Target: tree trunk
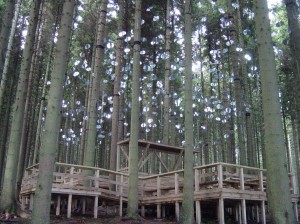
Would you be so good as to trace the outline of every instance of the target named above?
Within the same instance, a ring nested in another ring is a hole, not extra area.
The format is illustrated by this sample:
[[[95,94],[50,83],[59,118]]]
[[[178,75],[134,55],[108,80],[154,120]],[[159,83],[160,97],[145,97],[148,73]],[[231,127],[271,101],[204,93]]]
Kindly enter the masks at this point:
[[[18,161],[19,150],[20,148],[24,112],[25,100],[28,82],[28,76],[30,72],[31,59],[32,57],[35,38],[35,33],[37,25],[39,10],[41,2],[40,0],[37,0],[32,3],[34,5],[31,8],[28,32],[23,53],[23,57],[20,71],[20,75],[17,89],[16,98],[13,108],[12,115],[13,117],[11,127],[11,131],[8,146],[8,152],[5,170],[3,188],[4,189],[1,196],[0,205],[0,209],[8,209],[14,207],[16,200],[15,195],[16,191],[15,190]]]
[[[4,95],[4,92],[6,88],[8,77],[7,78],[9,66],[10,62],[11,52],[13,46],[13,42],[16,28],[18,20],[20,9],[21,0],[18,0],[16,4],[16,6],[13,19],[9,37],[8,42],[6,47],[5,45],[6,50],[5,57],[5,61],[3,67],[1,64],[2,62],[0,62],[0,75],[1,79],[0,86],[0,108],[2,108]],[[0,48],[0,60],[2,61],[2,57],[3,51],[2,53]],[[2,44],[1,42],[0,47],[1,49]]]
[[[184,123],[185,137],[185,143],[184,166],[184,179],[183,194],[182,213],[181,217],[182,223],[189,224],[193,224],[194,214],[194,186],[193,163],[193,117],[192,96],[192,92],[193,88],[192,83],[192,70],[191,72],[192,64],[192,37],[191,14],[191,0],[185,0],[184,14],[185,34],[185,90],[184,106],[185,104],[185,119]]]
[[[47,115],[45,123],[45,134],[42,140],[42,147],[40,152],[39,169],[39,173],[34,201],[33,213],[31,223],[36,224],[43,223],[48,224],[50,221],[50,212],[52,181],[53,174],[55,163],[55,157],[58,140],[60,124],[58,117],[60,117],[61,107],[61,103],[63,96],[63,89],[64,79],[67,67],[67,63],[73,18],[75,4],[75,0],[65,0],[61,20],[61,26],[58,33],[57,47],[55,51],[55,56],[48,100]]]
[[[84,166],[94,166],[95,160],[96,135],[97,113],[97,106],[99,106],[99,94],[100,78],[100,72],[103,67],[104,49],[104,35],[106,23],[107,6],[108,0],[104,0],[101,2],[98,23],[98,30],[95,57],[95,67],[93,72],[92,81],[91,86],[92,84],[91,94],[89,99],[88,110],[87,114],[88,118],[87,131],[88,129],[86,144],[87,142],[86,150],[84,156]]]
[[[280,110],[279,90],[276,72],[275,59],[272,42],[270,22],[268,15],[268,8],[266,0],[254,0],[255,23],[257,40],[257,47],[259,58],[259,65],[261,76],[262,93],[265,140],[266,165],[268,185],[267,190],[268,202],[268,206],[271,216],[271,222],[275,224],[290,223],[296,223],[295,215],[292,208],[291,198],[285,153],[284,149],[285,149],[283,128]]]
[[[129,180],[128,199],[128,203],[127,214],[129,217],[136,218],[138,214],[138,194],[137,196],[138,188],[138,150],[139,128],[140,124],[139,117],[140,119],[139,102],[139,95],[140,69],[140,56],[141,34],[141,10],[142,0],[136,0],[135,3],[134,33],[133,61],[132,80],[132,95],[131,112],[130,133],[129,156]]]
[[[118,134],[119,122],[119,111],[120,91],[121,73],[123,66],[123,47],[124,37],[125,35],[121,33],[124,31],[124,0],[119,0],[118,3],[119,7],[118,20],[118,37],[116,45],[116,60],[115,75],[113,91],[113,102],[112,125],[112,135],[111,139],[110,160],[110,170],[116,170],[117,166],[116,162],[117,158],[117,143],[120,139],[119,132]],[[115,179],[115,175],[112,175],[111,178]]]
[[[2,21],[2,24],[0,36],[0,78],[1,80],[3,69],[4,63],[6,56],[6,52],[9,41],[10,40],[8,40],[11,27],[12,27],[14,14],[16,0],[7,0],[6,3],[6,7],[4,17]],[[20,3],[20,1],[18,1],[18,7]],[[18,11],[17,9],[16,12]]]

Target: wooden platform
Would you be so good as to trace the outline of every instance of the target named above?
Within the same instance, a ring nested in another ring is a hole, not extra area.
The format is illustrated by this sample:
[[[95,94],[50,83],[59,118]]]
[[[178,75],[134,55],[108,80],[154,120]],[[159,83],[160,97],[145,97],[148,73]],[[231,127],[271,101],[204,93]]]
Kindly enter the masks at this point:
[[[237,219],[242,220],[246,223],[246,202],[256,206],[258,216],[263,223],[265,223],[265,206],[267,202],[266,191],[266,183],[265,170],[261,169],[243,166],[221,163],[217,163],[204,166],[194,167],[194,200],[196,204],[196,215],[197,223],[201,223],[201,214],[200,201],[214,200],[218,204],[219,210],[219,223],[224,223],[224,210],[228,209],[236,214]],[[52,192],[57,205],[56,212],[59,215],[61,206],[61,197],[67,198],[68,203],[67,216],[70,217],[72,210],[72,197],[87,198],[93,198],[94,202],[94,217],[98,217],[99,200],[103,200],[108,201],[113,204],[118,205],[119,215],[122,215],[123,207],[127,204],[128,182],[128,174],[123,172],[116,172],[100,168],[82,166],[70,164],[56,163],[56,171],[53,175],[53,181]],[[183,199],[183,170],[178,170],[161,174],[149,175],[143,174],[139,176],[139,190],[138,194],[142,215],[145,215],[148,206],[156,206],[157,218],[164,216],[164,205],[173,205],[175,210],[176,217],[179,218],[179,205]],[[26,174],[22,181],[21,192],[22,204],[32,210],[32,201],[36,186],[36,182],[38,174],[38,164],[26,169]],[[290,175],[290,184],[292,201],[297,212],[298,195],[295,194],[293,176]],[[238,207],[224,207],[224,201],[234,201]]]

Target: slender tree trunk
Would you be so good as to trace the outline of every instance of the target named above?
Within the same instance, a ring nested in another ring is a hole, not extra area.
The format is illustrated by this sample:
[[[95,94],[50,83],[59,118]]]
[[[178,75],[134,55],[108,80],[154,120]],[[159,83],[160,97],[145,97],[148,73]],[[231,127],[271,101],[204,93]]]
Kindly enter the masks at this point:
[[[60,117],[61,109],[61,103],[63,96],[63,87],[65,74],[67,67],[67,63],[70,40],[71,40],[71,33],[75,3],[75,0],[65,0],[62,13],[61,24],[58,34],[57,47],[55,51],[55,56],[48,100],[47,115],[45,125],[45,134],[42,140],[42,147],[40,152],[39,169],[39,173],[34,201],[33,213],[31,223],[36,224],[44,223],[47,224],[50,222],[50,212],[52,181],[53,174],[55,163],[55,156],[58,143],[59,131],[60,123],[58,117]]]
[[[111,140],[110,159],[110,170],[116,170],[117,166],[116,162],[117,156],[117,143],[120,139],[119,132],[118,134],[119,122],[119,105],[120,91],[121,73],[123,66],[123,50],[124,34],[121,32],[124,32],[124,0],[119,0],[118,3],[119,7],[118,20],[118,34],[119,36],[117,40],[116,47],[116,60],[115,75],[113,91],[113,102],[112,125],[112,136]],[[112,175],[111,178],[115,179],[115,175]]]
[[[138,188],[138,149],[139,129],[140,123],[139,119],[140,115],[139,108],[139,95],[140,69],[140,56],[141,34],[141,12],[142,0],[136,0],[135,3],[134,33],[133,61],[132,80],[132,95],[131,112],[130,133],[129,156],[129,180],[128,199],[128,203],[127,214],[129,217],[136,218],[138,214],[138,194],[137,196]]]
[[[95,56],[95,67],[93,72],[92,81],[91,98],[89,98],[88,113],[88,122],[87,127],[88,131],[87,136],[87,143],[86,150],[84,156],[84,166],[94,166],[95,160],[96,138],[96,134],[97,112],[97,107],[99,99],[99,90],[101,74],[100,74],[103,67],[104,49],[104,35],[106,23],[107,6],[108,0],[104,0],[101,2],[98,23],[98,29],[96,49]]]
[[[4,91],[5,91],[8,79],[7,74],[8,76],[8,72],[13,44],[14,37],[18,19],[19,15],[20,9],[21,0],[18,0],[16,4],[16,6],[13,19],[9,37],[8,42],[6,47],[5,45],[6,50],[5,57],[4,65],[1,65],[4,62],[0,62],[0,75],[1,79],[0,86],[0,109],[2,108],[4,95]],[[1,52],[1,48],[0,51],[0,60],[2,61],[2,54],[5,52]],[[4,40],[8,39],[6,38],[2,39]],[[2,43],[1,42],[0,49],[2,45]],[[1,32],[2,34],[2,29]]]
[[[165,83],[164,90],[165,88],[164,103],[163,118],[164,120],[163,125],[164,123],[163,130],[163,141],[161,141],[165,144],[169,144],[170,134],[170,121],[169,123],[170,117],[170,111],[169,113],[170,107],[170,86],[171,66],[171,29],[172,31],[171,22],[171,18],[170,14],[171,6],[171,0],[167,0],[166,13],[166,42],[165,49],[167,56],[165,63]]]
[[[15,7],[16,0],[7,0],[6,3],[6,7],[4,17],[2,20],[2,23],[0,37],[0,78],[1,80],[4,63],[6,56],[6,52],[9,41],[9,36],[10,30],[12,26],[13,20],[14,15]],[[20,2],[21,1],[18,1],[18,5]]]
[[[280,106],[278,80],[276,73],[275,59],[272,42],[270,22],[268,16],[268,6],[266,0],[254,0],[255,23],[257,40],[257,47],[259,58],[259,66],[261,74],[262,95],[263,103],[263,112],[265,132],[265,142],[266,162],[268,186],[267,189],[268,203],[268,207],[271,217],[271,222],[275,224],[292,223],[296,223],[295,216],[292,207],[285,153],[284,137],[282,121],[280,110]]]
[[[20,148],[24,112],[25,100],[28,82],[28,76],[30,72],[31,59],[32,57],[35,38],[35,33],[37,25],[38,18],[41,1],[39,0],[35,0],[31,8],[29,25],[28,32],[23,53],[23,57],[21,67],[19,80],[17,89],[16,98],[13,109],[12,113],[13,119],[12,117],[11,131],[9,141],[7,158],[4,177],[3,190],[0,201],[0,209],[8,209],[14,207],[16,202],[15,193],[16,180],[18,161],[19,150]]]
[[[184,9],[185,39],[185,100],[184,98],[185,104],[185,143],[184,166],[184,177],[183,196],[182,213],[181,217],[182,223],[188,224],[192,224],[194,219],[194,186],[193,163],[193,118],[192,95],[192,88],[193,90],[192,81],[192,70],[191,72],[192,64],[192,36],[191,15],[192,11],[191,4],[191,0],[186,0]]]

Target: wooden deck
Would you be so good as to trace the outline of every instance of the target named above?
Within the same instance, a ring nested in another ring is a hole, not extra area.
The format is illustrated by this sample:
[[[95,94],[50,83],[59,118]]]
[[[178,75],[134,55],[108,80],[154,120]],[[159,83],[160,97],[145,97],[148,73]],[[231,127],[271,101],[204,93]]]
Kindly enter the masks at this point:
[[[224,209],[234,213],[237,219],[247,223],[246,202],[255,205],[257,212],[257,217],[260,219],[261,223],[265,223],[265,208],[267,201],[266,193],[267,181],[265,175],[266,171],[262,169],[223,163],[217,163],[204,166],[194,167],[194,198],[196,210],[196,219],[197,223],[201,223],[201,213],[200,202],[214,200],[218,205],[218,215],[219,223],[224,223]],[[72,210],[72,196],[84,199],[82,209],[84,214],[86,206],[84,200],[88,197],[94,199],[94,217],[98,217],[99,200],[106,200],[118,206],[119,215],[122,215],[123,207],[127,205],[128,183],[128,174],[123,172],[116,172],[100,168],[82,166],[70,164],[56,163],[56,171],[53,175],[52,197],[56,202],[56,214],[60,213],[62,196],[67,198],[67,216],[70,217]],[[179,218],[179,205],[183,199],[183,170],[179,170],[161,174],[149,175],[144,174],[139,176],[139,188],[138,195],[141,208],[141,215],[145,215],[147,207],[155,205],[158,219],[164,215],[164,205],[170,205],[174,206],[176,217]],[[32,201],[36,186],[36,182],[38,174],[38,164],[26,169],[26,174],[23,180],[21,188],[21,196],[23,207],[27,206],[32,210]],[[293,175],[290,175],[290,185],[292,201],[297,212],[298,195],[295,194],[294,181]],[[238,207],[228,207],[224,206],[224,201],[234,201]]]

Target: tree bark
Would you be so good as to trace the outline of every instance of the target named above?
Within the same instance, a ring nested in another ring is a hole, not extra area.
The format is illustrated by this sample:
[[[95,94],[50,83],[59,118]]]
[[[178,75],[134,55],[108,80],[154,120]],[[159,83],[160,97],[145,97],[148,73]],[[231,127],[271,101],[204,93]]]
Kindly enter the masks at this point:
[[[278,79],[276,75],[275,56],[274,56],[271,33],[270,21],[268,15],[268,6],[266,0],[254,0],[255,23],[257,40],[257,47],[259,58],[259,67],[261,75],[262,96],[263,104],[263,109],[265,141],[266,164],[268,185],[267,189],[268,205],[271,217],[271,222],[275,224],[290,223],[296,223],[295,215],[292,208],[291,198],[285,153],[284,148],[285,150],[283,127],[280,109]]]
[[[12,115],[13,117],[11,127],[11,131],[8,146],[8,151],[4,177],[3,190],[0,201],[0,209],[6,209],[13,208],[16,202],[15,193],[16,179],[18,162],[18,158],[21,140],[25,101],[26,94],[28,82],[28,76],[30,72],[31,59],[32,57],[35,38],[35,33],[37,25],[39,10],[41,2],[40,0],[35,0],[32,4],[29,23],[28,32],[23,53],[23,57],[20,71],[20,75],[17,89],[16,98],[13,108]]]
[[[139,95],[140,69],[140,56],[141,34],[141,12],[142,0],[136,0],[135,3],[134,33],[133,61],[132,80],[132,93],[131,112],[130,133],[129,156],[129,180],[128,199],[128,203],[127,214],[129,217],[136,218],[138,214],[138,194],[137,196],[138,188],[138,150],[139,128],[140,124],[139,117],[140,119],[139,102]]]
[[[183,195],[182,212],[181,217],[182,223],[188,224],[192,224],[194,219],[194,186],[193,163],[193,118],[192,95],[193,86],[192,83],[192,34],[191,17],[192,9],[191,4],[191,0],[185,0],[184,14],[185,34],[184,38],[185,42],[185,96],[184,100],[185,110],[185,118],[184,122],[185,138],[185,143],[184,166],[184,178]]]
[[[86,150],[84,156],[84,166],[94,166],[95,160],[96,135],[97,113],[97,106],[99,106],[99,90],[101,74],[100,74],[103,67],[104,49],[104,35],[106,23],[107,6],[108,0],[104,0],[101,2],[98,23],[98,28],[97,41],[95,53],[95,67],[93,72],[92,81],[91,86],[92,84],[91,94],[89,99],[88,110],[87,114],[88,118],[87,131],[88,129],[86,144],[87,142]]]
[[[48,111],[45,123],[45,134],[42,140],[42,145],[40,153],[39,168],[39,173],[34,201],[34,204],[31,223],[36,224],[43,223],[48,224],[50,221],[50,212],[52,181],[53,174],[55,163],[55,157],[59,134],[60,123],[58,117],[60,117],[61,109],[61,103],[63,95],[63,89],[64,79],[67,67],[67,63],[69,47],[71,36],[74,9],[75,5],[75,0],[65,0],[61,20],[61,26],[58,33],[57,47],[55,51],[55,56],[48,99],[47,111]]]

